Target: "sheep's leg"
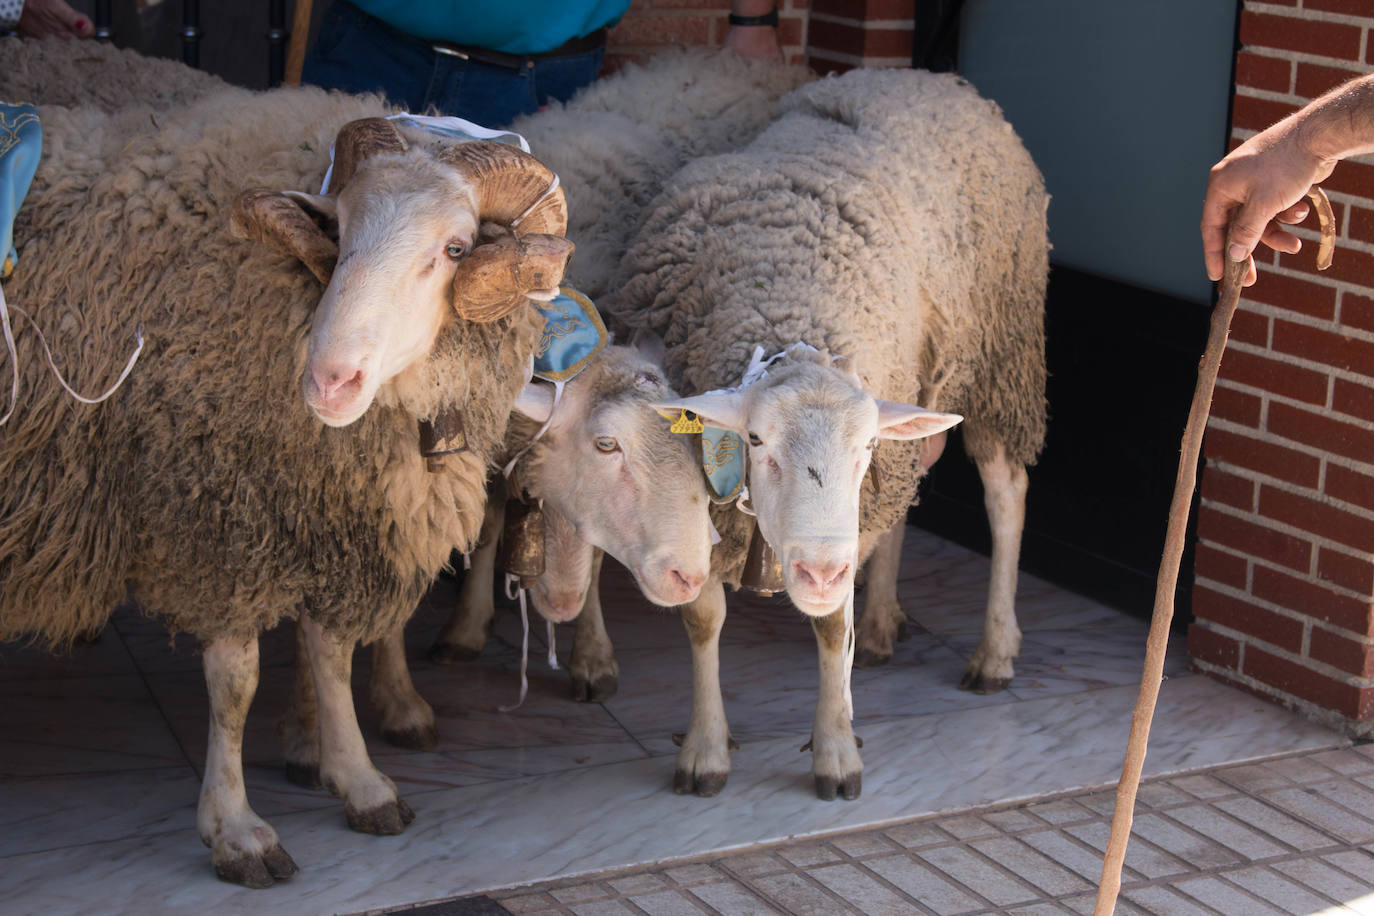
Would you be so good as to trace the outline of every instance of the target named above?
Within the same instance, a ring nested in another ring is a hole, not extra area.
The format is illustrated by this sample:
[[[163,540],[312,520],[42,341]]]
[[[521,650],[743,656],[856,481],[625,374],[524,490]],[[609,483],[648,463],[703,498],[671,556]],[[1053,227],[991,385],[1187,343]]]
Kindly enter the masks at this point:
[[[891,658],[894,638],[903,642],[907,637],[907,619],[898,601],[897,588],[906,523],[904,518],[881,536],[865,568],[865,602],[863,615],[857,626],[855,666],[863,668],[877,667],[887,663]],[[947,433],[941,432],[920,442],[920,474],[924,475],[940,458],[947,440]]]
[[[504,520],[504,499],[499,492],[491,492],[488,498],[477,547],[470,556],[471,565],[461,585],[459,600],[452,616],[429,651],[429,660],[438,664],[472,660],[480,655],[489,637],[495,610],[494,596],[495,567],[499,536]]]
[[[603,702],[612,698],[617,691],[619,669],[614,657],[614,649],[606,631],[599,592],[599,579],[605,554],[599,549],[595,549],[592,565],[591,583],[588,589],[583,607],[576,620],[573,645],[569,663],[569,670],[572,681],[572,697],[578,701]]]
[[[290,706],[278,725],[278,732],[283,741],[286,777],[290,781],[305,788],[318,789],[323,787],[319,773],[320,741],[314,681],[304,635],[298,624],[291,624],[295,629],[295,687]]]
[[[431,750],[437,747],[439,738],[432,707],[418,694],[412,682],[405,654],[404,630],[405,622],[401,621],[387,634],[372,644],[372,661],[369,694],[373,706],[381,712],[383,738],[395,746],[415,750]]]
[[[393,782],[375,768],[370,760],[358,725],[351,691],[352,641],[341,639],[325,630],[307,615],[301,615],[300,626],[304,633],[313,672],[319,713],[321,742],[321,779],[330,792],[346,800],[345,813],[350,828],[362,832],[376,834],[396,834],[402,832],[415,815],[399,796]]]
[[[861,791],[862,762],[844,700],[845,674],[843,661],[845,638],[844,612],[843,608],[827,616],[810,618],[817,639],[820,681],[817,704],[810,745],[813,756],[813,771],[817,796],[823,800],[834,800],[838,790],[846,800],[856,799]]]
[[[719,636],[727,612],[723,585],[714,575],[702,589],[697,599],[682,608],[682,617],[691,642],[693,669],[693,700],[688,732],[681,738],[674,776],[674,791],[679,794],[694,793],[704,798],[718,795],[727,780],[730,766],[729,751],[731,743],[719,681]]]
[[[1020,650],[1021,634],[1016,622],[1014,606],[1020,548],[1025,515],[1025,501],[1028,484],[1026,468],[1009,460],[1004,447],[999,446],[993,457],[978,464],[992,536],[992,548],[988,602],[983,636],[960,683],[959,688],[985,694],[1002,690],[1010,684],[1014,673],[1013,660]]]
[[[867,582],[864,594],[864,611],[857,626],[855,666],[863,668],[877,667],[885,664],[891,659],[894,639],[903,638],[906,619],[897,597],[897,583],[906,524],[904,518],[881,535],[867,566]]]
[[[211,849],[211,861],[216,873],[222,880],[255,888],[267,887],[298,872],[297,866],[281,846],[274,829],[254,813],[247,802],[242,765],[243,726],[258,683],[258,642],[256,636],[245,641],[224,638],[208,644],[202,657],[210,704],[209,738],[204,776],[197,812],[197,828],[202,841]]]

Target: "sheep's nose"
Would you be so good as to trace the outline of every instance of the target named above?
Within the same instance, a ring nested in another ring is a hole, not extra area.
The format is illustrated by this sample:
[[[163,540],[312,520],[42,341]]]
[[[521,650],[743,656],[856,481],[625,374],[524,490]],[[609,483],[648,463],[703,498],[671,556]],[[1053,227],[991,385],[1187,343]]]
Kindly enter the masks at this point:
[[[344,394],[351,390],[361,389],[364,378],[364,371],[360,368],[349,367],[345,368],[319,367],[312,370],[312,377],[316,389],[323,401],[327,403]]]
[[[841,562],[813,565],[801,560],[794,560],[792,566],[795,574],[802,583],[821,592],[825,592],[839,582],[849,570],[850,566],[849,562]]]
[[[706,573],[699,571],[675,569],[670,569],[669,574],[674,584],[690,595],[694,596],[698,594],[707,577]]]

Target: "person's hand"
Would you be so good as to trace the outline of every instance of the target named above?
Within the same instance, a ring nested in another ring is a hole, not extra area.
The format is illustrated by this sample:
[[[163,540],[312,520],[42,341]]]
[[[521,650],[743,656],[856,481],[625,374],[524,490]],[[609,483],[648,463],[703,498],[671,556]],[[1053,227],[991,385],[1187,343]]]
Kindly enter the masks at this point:
[[[1302,241],[1281,226],[1301,222],[1310,211],[1304,197],[1312,186],[1329,176],[1336,162],[1308,153],[1302,140],[1300,120],[1285,120],[1246,141],[1212,168],[1203,207],[1201,229],[1207,274],[1214,282],[1221,279],[1226,260],[1249,261],[1244,286],[1250,286],[1257,278],[1252,253],[1259,243],[1286,253],[1298,252]]]
[[[25,0],[16,29],[20,36],[31,38],[41,38],[54,35],[65,39],[76,38],[91,38],[94,34],[94,27],[89,17],[75,10],[63,0]]]
[[[781,59],[782,53],[777,37],[777,29],[772,26],[730,26],[723,43],[723,47],[744,57],[777,61]]]

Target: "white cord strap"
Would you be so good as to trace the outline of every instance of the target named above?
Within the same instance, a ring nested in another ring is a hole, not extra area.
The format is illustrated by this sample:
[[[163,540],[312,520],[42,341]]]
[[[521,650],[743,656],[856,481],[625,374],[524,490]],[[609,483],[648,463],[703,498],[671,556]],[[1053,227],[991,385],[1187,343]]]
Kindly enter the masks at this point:
[[[529,632],[529,623],[525,589],[519,586],[519,576],[505,574],[505,592],[508,599],[514,600],[518,597],[522,626],[522,639],[520,673],[520,688],[518,700],[516,704],[497,706],[498,711],[505,713],[519,708],[526,698],[528,687],[527,671]]]
[[[131,372],[144,346],[144,340],[141,327],[136,331],[136,346],[124,369],[110,388],[98,397],[88,398],[79,394],[70,386],[56,366],[48,342],[37,324],[29,314],[15,305],[13,311],[25,317],[29,322],[38,336],[50,368],[59,383],[68,394],[79,402],[91,405],[97,404],[109,398],[122,384]],[[11,416],[16,405],[19,374],[17,352],[9,315],[10,308],[5,301],[2,287],[0,287],[0,326],[10,358],[12,369],[12,382],[8,406],[3,416],[0,416],[0,425],[4,425]]]
[[[559,186],[560,182],[558,175],[554,173],[553,181],[544,193],[510,223],[512,229],[516,228],[521,222],[525,218],[556,191]]]

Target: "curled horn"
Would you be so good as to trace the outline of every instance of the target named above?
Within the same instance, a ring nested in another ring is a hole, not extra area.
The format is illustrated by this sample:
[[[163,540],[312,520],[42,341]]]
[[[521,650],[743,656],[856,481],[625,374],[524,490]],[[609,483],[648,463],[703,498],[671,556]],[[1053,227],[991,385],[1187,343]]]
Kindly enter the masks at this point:
[[[517,236],[532,234],[566,235],[567,210],[563,189],[557,186],[557,176],[537,159],[512,146],[494,141],[477,141],[448,146],[437,157],[464,174],[473,184],[476,190],[480,219],[510,226]]]
[[[300,259],[323,284],[329,284],[338,256],[337,244],[326,235],[302,208],[299,202],[284,192],[258,188],[242,192],[233,205],[230,220],[231,232],[237,237],[259,242]],[[407,148],[406,141],[392,123],[382,118],[367,118],[349,122],[340,129],[335,142],[335,155],[330,196],[336,196],[355,174],[360,163],[368,157],[387,152],[404,152]]]
[[[406,151],[408,144],[394,123],[383,118],[365,118],[349,122],[340,129],[334,144],[334,164],[331,178],[330,193],[337,194],[351,180],[363,160],[382,153],[398,153]]]
[[[471,182],[475,190],[480,220],[507,225],[514,234],[477,247],[458,266],[453,283],[455,311],[465,320],[487,322],[506,317],[530,298],[551,299],[556,293],[574,245],[565,239],[567,216],[565,197],[554,173],[536,159],[514,147],[491,141],[479,141],[449,146],[437,155]]]
[[[241,193],[235,201],[231,212],[230,229],[236,237],[258,242],[296,257],[326,286],[329,282],[338,257],[338,246],[317,226],[296,201],[277,191],[266,189],[251,189]]]

